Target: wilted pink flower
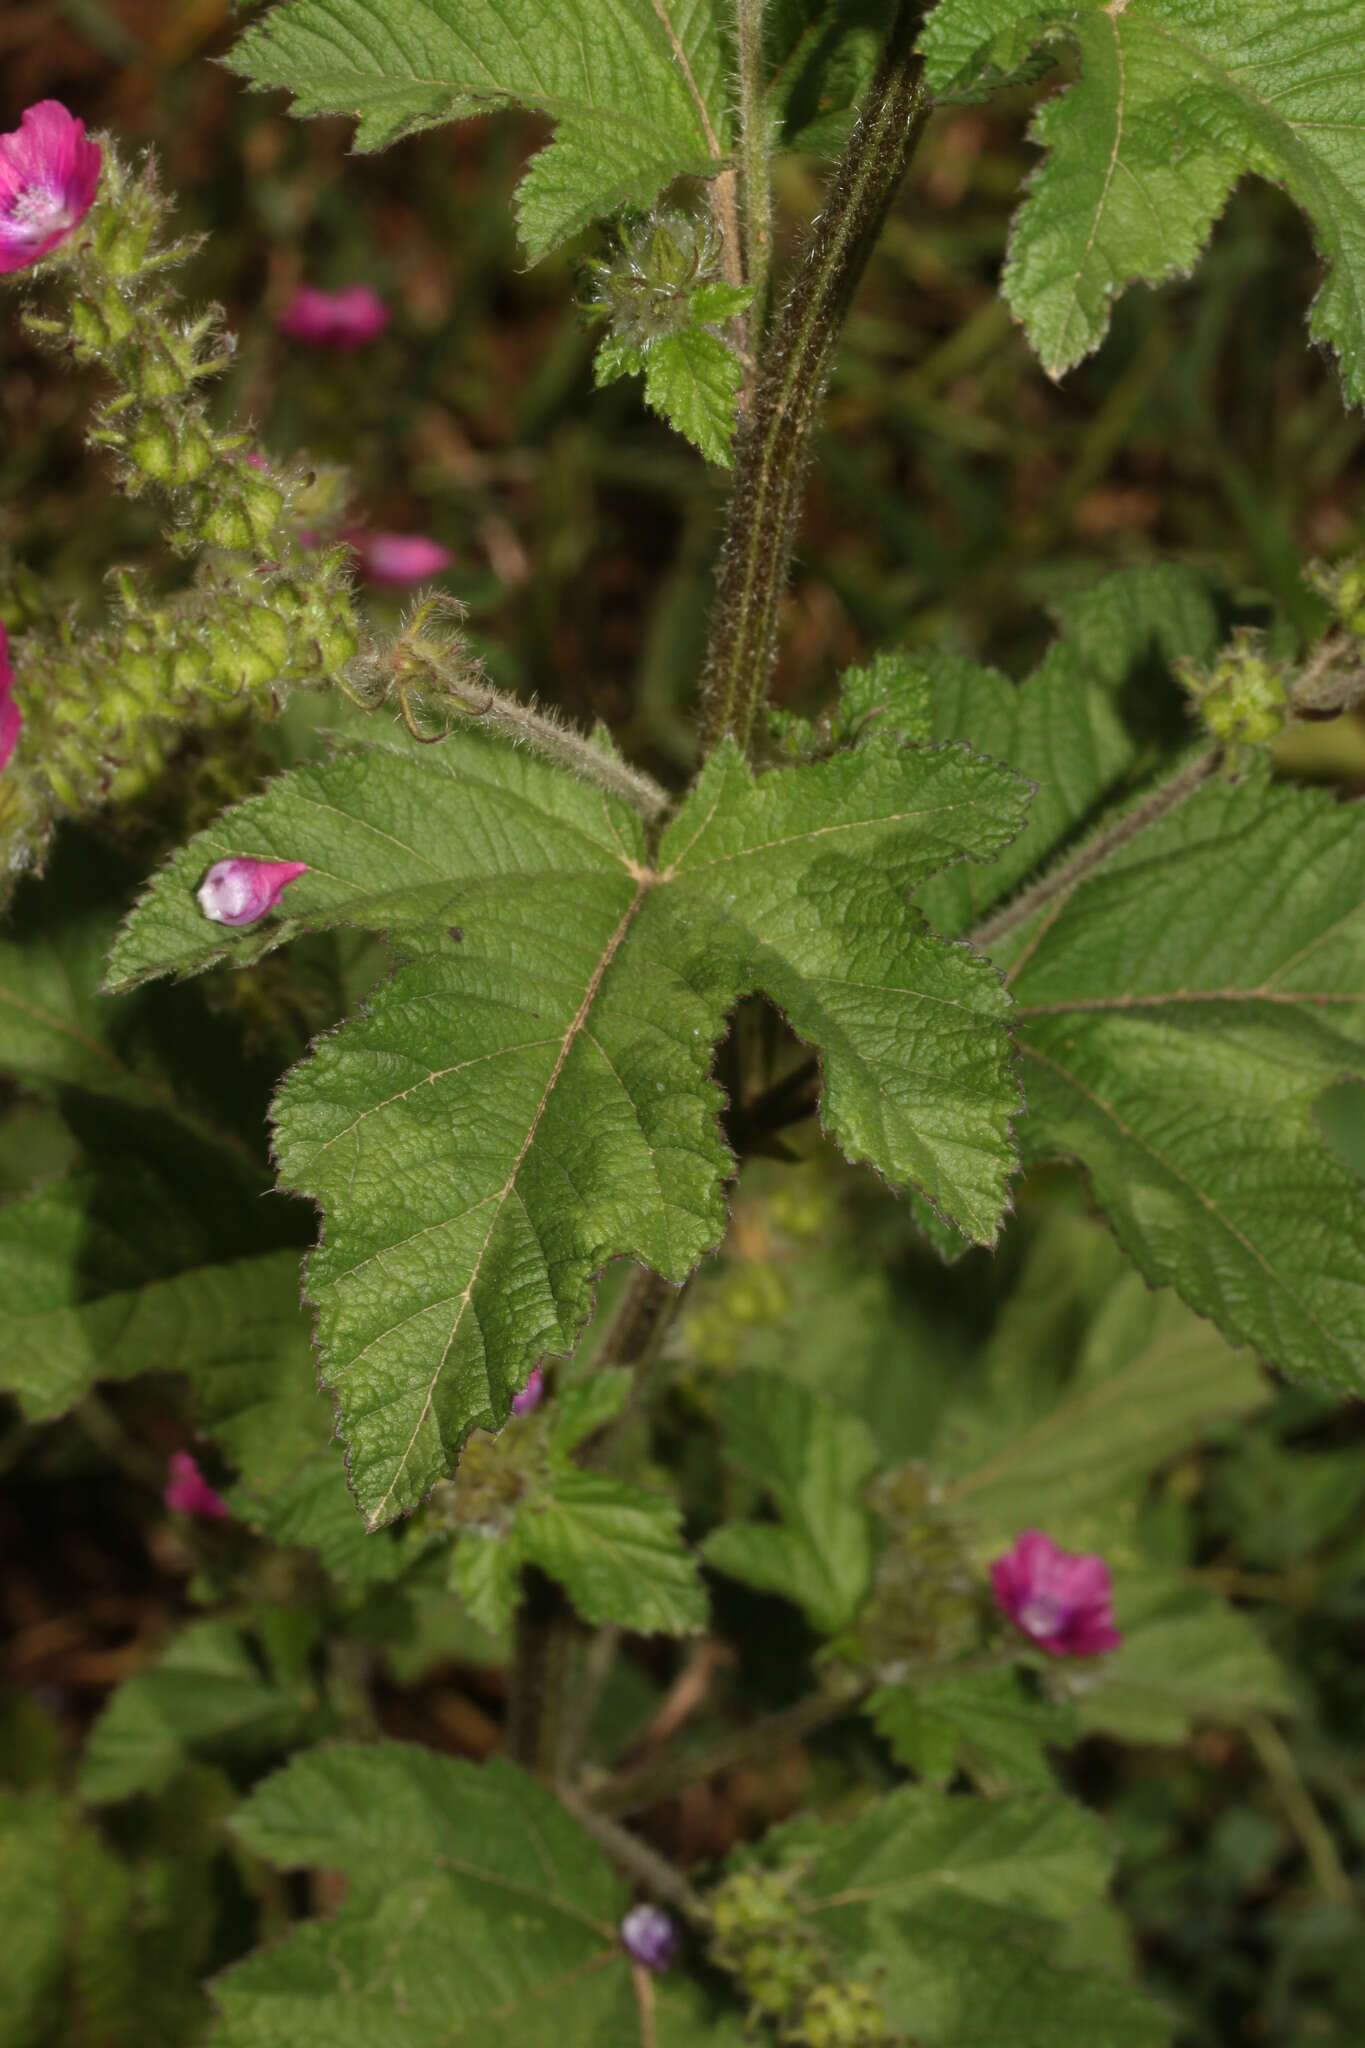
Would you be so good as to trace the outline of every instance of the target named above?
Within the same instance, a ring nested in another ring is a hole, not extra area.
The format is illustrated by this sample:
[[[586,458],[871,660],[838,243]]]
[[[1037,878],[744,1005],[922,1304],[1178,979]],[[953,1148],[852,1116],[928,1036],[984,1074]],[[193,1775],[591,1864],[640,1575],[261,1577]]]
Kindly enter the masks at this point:
[[[198,891],[198,900],[205,917],[232,926],[243,926],[257,922],[275,907],[284,889],[307,870],[307,863],[264,861],[240,857],[221,860],[210,869]]]
[[[511,1399],[511,1412],[516,1415],[526,1414],[538,1407],[543,1397],[543,1379],[541,1369],[537,1366],[532,1372],[525,1387]]]
[[[679,1946],[678,1930],[669,1914],[653,1904],[641,1903],[631,1908],[620,1923],[621,1940],[628,1954],[636,1961],[651,1971],[660,1972],[669,1969],[676,1959]]]
[[[359,349],[373,340],[389,325],[390,312],[378,295],[366,284],[355,284],[334,292],[307,285],[299,286],[276,322],[281,332],[313,346],[344,352]]]
[[[25,110],[19,128],[0,136],[0,273],[11,273],[33,264],[57,246],[84,217],[92,204],[102,168],[102,150],[86,138],[84,124],[56,100],[44,100]]]
[[[8,654],[8,637],[4,627],[0,624],[0,770],[4,769],[13,753],[22,723],[22,714],[13,696],[13,673]]]
[[[452,566],[454,556],[431,537],[420,535],[408,535],[351,528],[342,536],[358,555],[362,572],[368,580],[377,584],[395,586],[411,585],[441,574]]]
[[[203,1477],[194,1458],[188,1451],[180,1450],[173,1453],[169,1461],[169,1476],[163,1495],[164,1506],[172,1512],[209,1519],[222,1519],[230,1517],[231,1511],[225,1502]]]
[[[1044,1533],[1030,1529],[1019,1536],[1013,1549],[990,1566],[992,1583],[999,1606],[1021,1630],[1052,1656],[1092,1656],[1117,1647],[1123,1639],[1113,1623],[1111,1574],[1103,1558],[1093,1554],[1072,1554],[1061,1549]]]

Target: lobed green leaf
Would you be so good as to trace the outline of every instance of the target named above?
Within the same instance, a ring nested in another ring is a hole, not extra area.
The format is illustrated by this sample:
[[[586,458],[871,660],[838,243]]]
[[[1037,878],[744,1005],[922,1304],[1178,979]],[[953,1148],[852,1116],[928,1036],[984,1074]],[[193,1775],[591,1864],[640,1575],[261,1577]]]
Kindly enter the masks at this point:
[[[1330,271],[1309,317],[1312,336],[1337,350],[1348,399],[1365,400],[1365,141],[1357,111],[1357,75],[1348,59],[1365,41],[1365,0],[1303,0],[1288,9],[1271,0],[1083,0],[1063,8],[1028,0],[941,0],[926,24],[922,43],[931,88],[948,96],[1020,71],[1035,50],[1076,49],[1081,77],[1065,91],[1042,102],[1031,136],[1049,155],[1032,179],[1012,233],[1003,289],[1050,373],[1058,377],[1103,340],[1116,294],[1137,279],[1155,283],[1190,272],[1235,183],[1250,172],[1280,184],[1307,214]]]
[[[649,866],[635,814],[532,758],[463,733],[432,749],[373,747],[285,776],[174,857],[133,917],[110,962],[116,985],[226,957],[249,960],[297,930],[347,922],[389,933],[402,961],[365,1010],[292,1073],[275,1104],[276,1149],[283,1180],[323,1206],[327,1228],[308,1270],[327,1380],[338,1393],[353,1485],[372,1525],[416,1504],[475,1426],[498,1428],[537,1357],[569,1349],[591,1308],[593,1277],[623,1253],[678,1282],[721,1236],[729,1158],[716,1127],[710,1052],[736,999],[762,989],[823,1054],[825,1122],[846,1153],[923,1192],[975,1240],[994,1237],[1012,1161],[1008,1124],[1017,1099],[999,979],[985,963],[927,934],[905,894],[945,860],[992,857],[1017,826],[1023,790],[1010,772],[958,750],[872,746],[813,768],[755,778],[731,745],[716,753]],[[207,866],[228,852],[307,861],[281,916],[242,934],[205,924],[193,893]]]

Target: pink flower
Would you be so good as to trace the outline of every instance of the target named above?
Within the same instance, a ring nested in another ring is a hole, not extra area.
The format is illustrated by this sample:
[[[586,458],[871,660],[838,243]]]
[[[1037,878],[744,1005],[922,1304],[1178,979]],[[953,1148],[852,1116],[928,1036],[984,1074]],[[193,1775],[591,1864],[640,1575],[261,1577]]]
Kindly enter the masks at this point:
[[[368,580],[380,585],[403,586],[420,582],[443,573],[452,566],[454,555],[428,536],[366,531],[353,528],[346,530],[343,537],[359,556],[361,570]]]
[[[511,1399],[511,1412],[519,1416],[530,1412],[538,1407],[543,1397],[543,1379],[541,1369],[537,1366],[532,1372],[525,1387]]]
[[[180,1450],[173,1453],[169,1461],[169,1476],[163,1495],[164,1506],[171,1512],[208,1519],[230,1518],[231,1511],[224,1500],[204,1479],[193,1456],[188,1451]]]
[[[217,863],[210,869],[198,891],[198,900],[205,917],[232,926],[243,926],[257,922],[276,906],[284,889],[308,870],[306,863],[261,861],[249,858],[229,858]]]
[[[991,1580],[999,1607],[1022,1631],[1052,1656],[1092,1656],[1117,1647],[1123,1639],[1113,1623],[1111,1574],[1105,1560],[1096,1554],[1072,1554],[1057,1547],[1045,1533],[1030,1529],[1019,1536],[1012,1550],[991,1565]]]
[[[19,128],[0,136],[0,274],[13,272],[33,264],[61,243],[85,216],[93,201],[102,168],[102,150],[86,138],[84,124],[56,100],[44,100],[25,110]]]
[[[299,286],[276,322],[280,332],[313,346],[343,352],[353,351],[371,342],[388,326],[391,315],[384,303],[369,286],[356,283],[333,293],[308,285]]]
[[[13,673],[8,654],[8,637],[4,627],[0,624],[0,770],[4,769],[13,753],[23,721],[21,712],[12,694]]]

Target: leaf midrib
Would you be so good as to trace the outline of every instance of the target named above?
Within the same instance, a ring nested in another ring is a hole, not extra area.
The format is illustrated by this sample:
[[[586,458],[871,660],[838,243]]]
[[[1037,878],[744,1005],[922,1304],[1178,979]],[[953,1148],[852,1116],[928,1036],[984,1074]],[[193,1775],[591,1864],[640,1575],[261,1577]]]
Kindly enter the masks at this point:
[[[560,1049],[504,1185],[493,1197],[493,1213],[458,1303],[455,1318],[427,1388],[419,1415],[382,1499],[367,1521],[372,1530],[377,1527],[405,1471],[416,1441],[427,1420],[439,1381],[482,1271],[485,1257],[507,1201],[515,1190],[518,1177],[577,1038],[583,1032],[605,976],[657,877],[641,875],[632,899],[609,938],[589,978],[581,1002],[560,1043]]]

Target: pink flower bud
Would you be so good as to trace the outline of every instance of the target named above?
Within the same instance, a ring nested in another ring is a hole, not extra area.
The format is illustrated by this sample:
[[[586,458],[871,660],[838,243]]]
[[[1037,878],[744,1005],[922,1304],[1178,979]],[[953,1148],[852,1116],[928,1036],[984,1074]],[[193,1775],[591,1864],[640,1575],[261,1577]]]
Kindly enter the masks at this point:
[[[353,528],[345,531],[343,537],[359,556],[361,571],[369,581],[380,585],[403,586],[414,584],[442,574],[452,566],[454,556],[431,537],[387,532],[374,532]]]
[[[640,1903],[629,1910],[620,1924],[620,1934],[623,1946],[632,1959],[651,1971],[660,1972],[669,1969],[676,1959],[679,1946],[678,1930],[669,1914],[653,1904]]]
[[[219,861],[208,872],[198,892],[198,900],[205,917],[232,926],[245,926],[257,922],[276,906],[284,889],[307,871],[307,864],[299,862],[272,862],[240,857]]]
[[[164,1506],[171,1512],[207,1519],[224,1519],[230,1517],[231,1511],[224,1500],[204,1479],[193,1456],[188,1451],[180,1450],[173,1453],[169,1461],[169,1474],[163,1497]]]
[[[4,627],[0,624],[0,770],[4,769],[14,751],[22,723],[22,714],[12,694],[13,673],[8,654],[8,637]]]
[[[25,110],[19,129],[0,135],[0,275],[31,266],[62,242],[86,215],[93,201],[102,168],[102,150],[86,138],[84,124],[56,100],[44,100]]]
[[[511,1412],[516,1415],[521,1415],[531,1412],[539,1406],[543,1396],[543,1377],[540,1367],[535,1367],[532,1372],[525,1387],[511,1399]]]
[[[306,284],[298,287],[276,322],[280,332],[312,346],[342,352],[353,351],[371,342],[388,326],[391,316],[385,304],[369,286],[358,283],[332,293]]]
[[[1103,1558],[1093,1554],[1073,1554],[1060,1549],[1046,1534],[1032,1530],[1021,1533],[1012,1550],[991,1565],[991,1579],[998,1606],[1020,1629],[1051,1656],[1092,1656],[1117,1647],[1123,1639],[1113,1623],[1111,1574]]]

